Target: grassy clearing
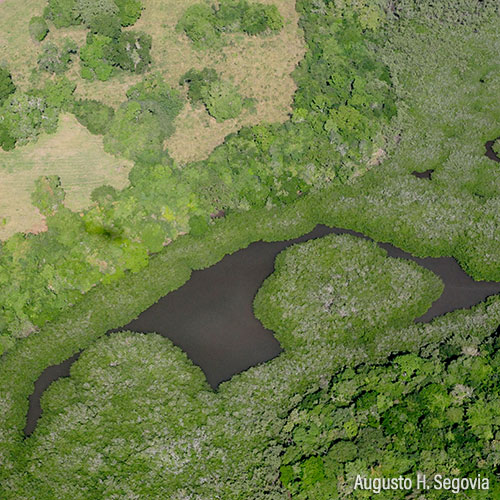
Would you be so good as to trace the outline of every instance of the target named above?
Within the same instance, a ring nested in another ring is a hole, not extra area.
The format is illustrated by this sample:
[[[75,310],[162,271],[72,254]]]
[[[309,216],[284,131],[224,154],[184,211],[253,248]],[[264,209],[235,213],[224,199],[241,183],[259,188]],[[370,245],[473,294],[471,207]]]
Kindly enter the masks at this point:
[[[200,69],[206,66],[214,67],[224,79],[231,79],[238,85],[243,96],[256,99],[256,112],[245,112],[237,119],[217,124],[204,109],[187,106],[176,122],[177,130],[167,143],[168,148],[174,158],[182,163],[205,158],[216,146],[223,142],[225,136],[245,125],[251,125],[263,122],[282,122],[287,119],[296,87],[290,74],[303,56],[305,47],[302,30],[298,26],[298,18],[294,0],[258,0],[276,5],[284,19],[284,29],[277,35],[252,37],[241,34],[226,35],[227,45],[222,50],[196,51],[186,36],[175,31],[175,26],[187,7],[200,0],[142,0],[145,7],[141,18],[131,29],[145,31],[153,37],[153,69],[159,71],[171,85],[177,86],[180,76],[192,67]],[[36,73],[31,77],[31,70],[36,67],[40,45],[33,42],[29,37],[28,26],[30,16],[42,13],[47,0],[29,0],[21,3],[14,0],[5,0],[0,10],[0,63],[6,63],[12,72],[17,84],[24,88],[29,86],[31,78],[37,79]],[[107,82],[85,81],[79,77],[79,65],[77,61],[68,72],[68,76],[78,84],[76,94],[83,97],[95,98],[115,107],[126,99],[125,94],[128,87],[140,80],[142,76],[123,73]],[[73,38],[80,46],[84,43],[86,31],[81,27],[52,30],[45,40],[57,42],[66,37]]]
[[[0,151],[0,239],[5,239],[17,231],[38,232],[44,229],[43,217],[31,203],[30,197],[36,178],[42,175],[56,174],[61,177],[63,186],[67,194],[65,204],[73,210],[80,209],[88,205],[91,193],[94,188],[104,184],[110,184],[121,189],[128,183],[128,173],[132,164],[126,160],[114,158],[104,152],[101,137],[91,135],[72,115],[62,115],[58,132],[53,135],[43,135],[37,143],[18,148],[11,152]]]

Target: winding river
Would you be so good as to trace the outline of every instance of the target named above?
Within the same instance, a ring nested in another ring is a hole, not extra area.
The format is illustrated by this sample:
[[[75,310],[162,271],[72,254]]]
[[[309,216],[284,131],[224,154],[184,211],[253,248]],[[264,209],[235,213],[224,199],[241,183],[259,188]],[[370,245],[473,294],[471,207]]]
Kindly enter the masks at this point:
[[[168,294],[142,313],[138,318],[118,329],[110,331],[129,330],[141,333],[155,332],[170,339],[186,353],[194,363],[200,366],[212,388],[216,389],[220,383],[229,379],[235,374],[276,357],[281,351],[280,345],[271,332],[263,327],[253,314],[252,304],[254,297],[262,283],[274,270],[274,261],[277,254],[290,245],[331,234],[350,234],[361,238],[370,239],[363,234],[349,230],[318,225],[313,231],[297,239],[275,242],[256,242],[243,249],[225,257],[221,261],[209,268],[193,272],[190,280],[177,290]],[[476,282],[465,273],[452,257],[428,258],[418,258],[388,243],[377,243],[380,247],[386,250],[389,256],[413,261],[437,274],[445,284],[444,291],[425,314],[414,321],[427,322],[435,317],[457,309],[468,308],[484,300],[489,296],[500,293],[500,282]],[[40,398],[49,385],[60,377],[69,376],[71,366],[81,353],[77,353],[64,362],[47,368],[36,381],[34,391],[30,396],[25,435],[29,436],[34,430],[41,413]]]

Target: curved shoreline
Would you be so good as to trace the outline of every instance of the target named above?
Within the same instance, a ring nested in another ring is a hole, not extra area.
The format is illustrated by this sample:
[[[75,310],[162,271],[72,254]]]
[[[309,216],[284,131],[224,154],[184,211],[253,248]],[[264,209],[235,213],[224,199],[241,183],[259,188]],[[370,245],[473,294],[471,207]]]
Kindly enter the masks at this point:
[[[274,271],[274,260],[277,254],[290,245],[331,234],[348,234],[374,241],[360,232],[318,225],[312,231],[298,238],[275,242],[258,241],[224,258],[210,267],[192,273],[191,278],[181,287],[163,297],[127,325],[107,332],[107,334],[121,330],[130,330],[139,333],[155,332],[168,338],[185,352],[194,363],[201,367],[213,389],[236,374],[256,365],[270,360],[281,353],[281,346],[270,331],[265,329],[253,315],[252,305],[254,296],[264,280]],[[425,314],[414,321],[419,322],[430,322],[433,318],[458,309],[469,308],[500,292],[500,282],[478,282],[469,277],[452,257],[418,258],[390,243],[376,243],[387,252],[389,257],[411,260],[437,274],[444,283],[444,291]],[[24,434],[28,437],[34,431],[41,413],[40,398],[51,383],[61,377],[69,376],[71,365],[79,357],[80,351],[61,363],[46,368],[35,382],[35,390],[29,397],[29,406]]]
[[[486,156],[490,159],[496,162],[500,163],[500,159],[493,149],[493,146],[498,139],[500,139],[500,137],[490,141],[486,141],[485,146],[486,150],[485,155]]]

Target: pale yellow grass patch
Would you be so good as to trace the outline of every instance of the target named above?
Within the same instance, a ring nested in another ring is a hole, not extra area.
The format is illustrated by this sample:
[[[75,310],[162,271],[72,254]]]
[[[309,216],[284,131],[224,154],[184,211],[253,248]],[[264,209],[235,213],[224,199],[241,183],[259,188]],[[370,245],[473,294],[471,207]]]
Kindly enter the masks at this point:
[[[114,158],[103,151],[102,137],[90,134],[87,129],[80,125],[73,116],[69,115],[61,115],[59,128],[55,135],[43,134],[37,143],[17,148],[10,152],[0,151],[0,239],[5,239],[17,231],[38,232],[43,229],[43,218],[36,208],[31,204],[30,195],[33,190],[35,180],[42,175],[59,175],[66,193],[65,205],[75,211],[84,208],[90,204],[90,195],[94,188],[108,183],[120,190],[128,184],[128,173],[132,165],[128,160]]]

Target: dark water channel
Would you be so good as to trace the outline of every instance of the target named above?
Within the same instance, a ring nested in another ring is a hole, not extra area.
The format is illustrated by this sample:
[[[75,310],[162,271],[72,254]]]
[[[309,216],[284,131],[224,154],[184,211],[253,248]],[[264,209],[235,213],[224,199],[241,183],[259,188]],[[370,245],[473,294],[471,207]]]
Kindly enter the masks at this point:
[[[218,263],[207,269],[193,272],[190,280],[177,290],[165,296],[130,323],[115,331],[126,330],[142,333],[155,332],[168,338],[183,350],[196,365],[200,366],[212,388],[216,389],[220,383],[253,366],[276,357],[281,351],[280,345],[271,332],[263,327],[253,314],[252,304],[255,295],[262,283],[274,270],[274,261],[277,254],[290,245],[333,233],[342,234],[346,233],[367,239],[363,234],[348,230],[318,225],[313,231],[299,238],[278,242],[256,242],[243,249],[225,257]],[[411,260],[440,276],[445,286],[443,293],[427,312],[415,321],[427,322],[435,317],[460,308],[468,308],[482,301],[488,296],[500,293],[500,283],[474,281],[464,272],[453,258],[418,258],[390,244],[379,243],[380,247],[386,250],[389,256]],[[79,357],[79,352],[62,363],[47,368],[36,381],[34,393],[29,397],[29,408],[25,430],[27,436],[33,432],[41,413],[40,398],[46,388],[59,377],[68,376],[71,365]]]
[[[500,159],[493,149],[494,143],[495,145],[496,140],[500,139],[500,138],[497,138],[497,139],[489,141],[486,142],[485,146],[486,150],[485,155],[490,159],[496,162],[500,162]]]

